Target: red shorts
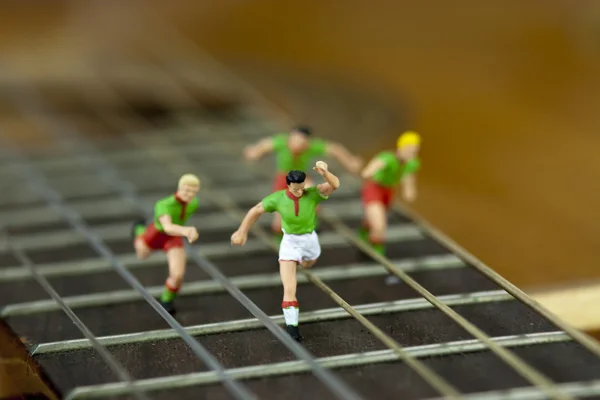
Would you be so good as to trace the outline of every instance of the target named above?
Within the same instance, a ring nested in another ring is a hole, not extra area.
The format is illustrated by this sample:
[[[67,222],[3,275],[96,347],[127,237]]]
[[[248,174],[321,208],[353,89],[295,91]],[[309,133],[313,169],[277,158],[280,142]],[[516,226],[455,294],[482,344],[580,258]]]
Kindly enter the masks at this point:
[[[363,205],[365,206],[373,202],[379,202],[383,203],[386,209],[390,209],[389,208],[393,199],[394,193],[393,188],[385,187],[381,186],[376,183],[372,181],[367,181],[363,186],[361,192],[361,196]]]
[[[273,182],[273,186],[272,188],[273,192],[283,190],[288,188],[286,180],[287,173],[277,173],[275,177]]]
[[[153,223],[148,225],[144,233],[141,238],[151,250],[160,250],[167,251],[173,248],[184,248],[184,243],[182,237],[178,236],[170,236],[163,232],[158,231]]]

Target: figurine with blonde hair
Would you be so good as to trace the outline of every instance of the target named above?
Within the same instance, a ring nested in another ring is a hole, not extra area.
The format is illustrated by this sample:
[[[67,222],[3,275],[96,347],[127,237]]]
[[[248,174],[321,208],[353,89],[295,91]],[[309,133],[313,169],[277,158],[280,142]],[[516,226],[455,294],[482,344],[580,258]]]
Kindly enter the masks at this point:
[[[362,171],[361,176],[365,181],[362,188],[362,200],[365,216],[360,233],[362,239],[369,242],[378,253],[385,255],[385,236],[387,225],[386,214],[393,199],[394,189],[400,182],[402,186],[403,198],[411,203],[416,197],[416,173],[420,167],[420,161],[418,157],[421,140],[420,135],[415,132],[406,131],[397,140],[396,151],[383,151],[376,155]]]
[[[198,208],[198,200],[196,196],[200,188],[200,180],[194,174],[185,174],[179,179],[177,191],[173,194],[157,201],[154,208],[154,219],[148,226],[144,220],[134,222],[132,232],[136,254],[139,260],[145,259],[154,251],[162,250],[167,254],[169,273],[160,301],[163,307],[171,314],[175,313],[173,302],[181,286],[185,272],[186,264],[186,256],[182,237],[186,237],[190,244],[197,240],[198,236],[197,228],[190,226],[183,225]]]

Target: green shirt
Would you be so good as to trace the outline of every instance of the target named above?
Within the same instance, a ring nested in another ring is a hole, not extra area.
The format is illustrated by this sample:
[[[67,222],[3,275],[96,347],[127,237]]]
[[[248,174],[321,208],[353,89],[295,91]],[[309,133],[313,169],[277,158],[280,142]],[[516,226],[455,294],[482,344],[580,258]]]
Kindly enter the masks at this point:
[[[397,185],[405,176],[414,173],[420,169],[420,161],[418,158],[414,158],[405,163],[403,163],[399,160],[394,152],[388,151],[379,153],[375,158],[384,162],[384,167],[375,173],[371,180],[382,186],[389,187]]]
[[[317,205],[328,198],[320,193],[315,185],[305,189],[303,195],[299,198],[290,193],[287,189],[275,192],[266,197],[262,200],[262,204],[265,211],[271,213],[276,211],[282,216],[282,227],[285,233],[297,235],[312,233],[315,229],[315,218]]]
[[[169,215],[173,223],[179,225],[183,225],[198,208],[198,199],[196,198],[192,199],[189,203],[185,204],[180,202],[176,199],[175,195],[171,195],[156,202],[154,209],[155,213],[154,223],[157,230],[164,232],[162,225],[159,221],[160,216]]]
[[[309,139],[309,146],[305,151],[299,154],[293,154],[290,150],[287,143],[288,134],[278,134],[272,138],[273,149],[276,156],[276,167],[278,172],[285,173],[294,170],[306,171],[309,167],[313,159],[326,153],[326,142],[325,140],[313,138]]]

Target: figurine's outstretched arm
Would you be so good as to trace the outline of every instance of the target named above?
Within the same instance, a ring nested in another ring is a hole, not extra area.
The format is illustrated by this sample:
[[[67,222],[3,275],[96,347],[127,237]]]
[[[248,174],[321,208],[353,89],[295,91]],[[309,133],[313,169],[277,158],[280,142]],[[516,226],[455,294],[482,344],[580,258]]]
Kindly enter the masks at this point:
[[[253,161],[258,160],[268,153],[273,150],[273,138],[269,137],[263,139],[252,145],[248,146],[244,149],[244,155],[247,160]]]
[[[260,217],[260,216],[266,212],[263,205],[261,201],[249,210],[245,217],[240,225],[239,230],[243,232],[248,233],[252,227]]]
[[[385,164],[383,160],[377,158],[373,158],[369,163],[363,170],[361,174],[362,178],[365,179],[369,179],[385,166]]]
[[[231,241],[232,245],[244,245],[247,240],[248,233],[251,228],[256,222],[262,214],[266,212],[263,205],[261,201],[249,210],[239,227],[237,231],[232,234]]]
[[[178,225],[173,223],[171,217],[168,215],[163,215],[159,218],[159,222],[161,223],[165,233],[171,236],[183,236],[187,238],[190,243],[192,243],[197,240],[198,236],[197,230],[195,227],[185,226]]]
[[[363,160],[359,157],[353,154],[349,151],[342,145],[338,143],[329,141],[326,145],[326,153],[330,155],[340,162],[342,166],[352,173],[358,174],[363,165]]]
[[[173,223],[171,217],[168,215],[164,215],[158,218],[163,228],[165,233],[171,236],[186,236],[189,231],[189,227],[178,225]]]

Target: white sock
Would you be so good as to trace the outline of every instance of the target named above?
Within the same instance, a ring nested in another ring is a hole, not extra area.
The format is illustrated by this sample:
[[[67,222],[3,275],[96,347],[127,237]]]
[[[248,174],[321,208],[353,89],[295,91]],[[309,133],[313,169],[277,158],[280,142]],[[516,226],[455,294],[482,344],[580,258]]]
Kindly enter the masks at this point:
[[[282,309],[286,324],[287,325],[297,326],[299,319],[299,306],[297,301],[288,302],[290,301],[284,301],[282,304]]]

